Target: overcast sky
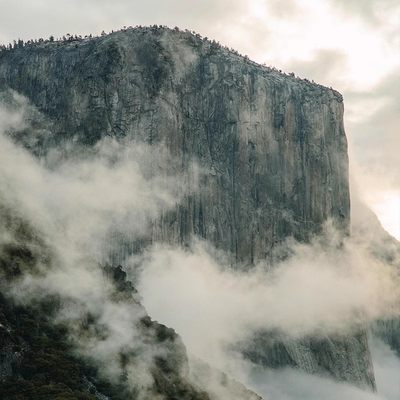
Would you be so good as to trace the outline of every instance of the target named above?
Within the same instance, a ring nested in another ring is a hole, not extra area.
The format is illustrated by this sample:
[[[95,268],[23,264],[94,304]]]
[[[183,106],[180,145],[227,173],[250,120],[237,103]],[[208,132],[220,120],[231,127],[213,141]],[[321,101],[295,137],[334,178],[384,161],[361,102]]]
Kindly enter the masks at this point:
[[[363,197],[378,214],[387,229],[400,238],[400,6],[400,0],[191,0],[0,0],[0,42],[4,43],[18,38],[29,39],[53,35],[98,33],[117,29],[125,25],[137,25],[161,24],[194,30],[231,47],[259,62],[268,64],[335,88],[344,94],[345,102],[345,123],[350,145],[352,169]]]

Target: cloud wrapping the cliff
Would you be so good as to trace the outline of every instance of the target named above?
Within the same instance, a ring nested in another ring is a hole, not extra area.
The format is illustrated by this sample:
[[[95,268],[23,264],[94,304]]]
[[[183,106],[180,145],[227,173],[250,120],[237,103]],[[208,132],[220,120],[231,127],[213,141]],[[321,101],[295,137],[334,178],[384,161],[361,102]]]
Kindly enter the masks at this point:
[[[100,374],[117,383],[124,373],[131,389],[139,389],[140,396],[146,396],[152,387],[153,378],[150,372],[156,356],[168,357],[168,343],[158,345],[156,340],[152,343],[149,337],[144,337],[140,330],[140,321],[146,314],[137,297],[124,299],[116,295],[111,281],[99,265],[113,248],[110,238],[116,232],[132,241],[148,234],[149,222],[159,217],[160,213],[174,207],[183,195],[194,188],[196,179],[194,174],[188,186],[181,176],[171,174],[170,166],[174,164],[170,155],[161,148],[131,143],[118,143],[112,139],[101,142],[93,149],[74,149],[67,158],[64,150],[50,153],[47,159],[37,159],[25,149],[15,144],[5,132],[10,129],[15,131],[25,127],[25,100],[14,93],[18,108],[0,107],[0,205],[8,208],[34,228],[38,236],[44,240],[43,252],[49,252],[49,257],[38,259],[35,271],[24,270],[24,274],[8,291],[17,301],[27,305],[52,295],[60,300],[60,308],[54,321],[66,324],[71,339],[79,355],[90,360],[100,367]],[[5,231],[1,225],[0,245],[15,240],[12,232]],[[121,362],[121,353],[127,354],[129,361],[122,369]],[[93,319],[96,323],[91,325],[88,321]]]
[[[128,142],[118,142],[111,138],[106,138],[98,143],[94,148],[52,150],[39,161],[20,146],[16,146],[8,136],[0,134],[0,176],[1,196],[3,201],[13,207],[19,208],[28,219],[40,230],[46,233],[56,242],[61,237],[60,242],[69,242],[94,257],[103,253],[111,234],[118,233],[132,239],[148,234],[149,222],[157,218],[163,210],[169,209],[177,204],[185,193],[195,190],[198,170],[195,164],[191,165],[190,179],[184,177],[175,166],[174,160],[162,146],[150,146],[143,144]],[[0,127],[6,130],[12,125],[14,129],[25,127],[24,106],[18,111],[0,107],[0,116],[7,114],[7,118],[2,118]]]
[[[311,245],[290,244],[292,254],[291,258],[272,268],[264,264],[246,272],[231,269],[229,265],[224,263],[224,256],[204,243],[196,243],[191,250],[161,246],[151,249],[142,261],[143,270],[139,288],[148,312],[161,322],[174,327],[181,336],[190,354],[227,373],[266,399],[308,400],[345,398],[355,400],[395,400],[400,393],[400,388],[391,377],[398,372],[400,360],[388,347],[375,338],[372,342],[372,352],[378,387],[378,395],[353,386],[288,368],[276,370],[264,369],[243,358],[238,343],[252,343],[252,333],[261,330],[277,333],[284,340],[295,340],[310,336],[323,338],[327,336],[352,334],[359,329],[364,329],[376,319],[399,316],[399,278],[391,268],[372,257],[367,242],[362,238],[347,239],[344,244],[338,246],[337,238],[328,234],[324,240],[318,239]]]
[[[183,176],[169,174],[162,164],[172,162],[165,150],[127,142],[120,143],[110,139],[101,142],[93,149],[63,149],[49,153],[45,159],[39,160],[17,145],[6,134],[0,134],[0,200],[15,209],[42,233],[56,256],[51,270],[42,270],[42,275],[27,274],[11,291],[19,300],[28,302],[50,294],[59,296],[64,302],[56,321],[67,322],[78,352],[96,362],[107,377],[117,380],[122,372],[119,362],[119,352],[133,348],[139,355],[127,371],[132,387],[140,387],[145,391],[152,385],[152,377],[147,372],[155,354],[162,355],[166,349],[144,343],[136,324],[145,311],[133,301],[115,301],[111,284],[98,266],[110,233],[117,231],[133,240],[147,233],[148,223],[176,205],[190,190],[196,190],[195,178],[189,186]],[[190,352],[204,359],[213,366],[225,369],[239,378],[246,377],[247,366],[234,350],[234,346],[260,329],[277,330],[284,336],[299,338],[308,335],[321,335],[350,332],[378,318],[398,315],[399,282],[386,265],[370,257],[362,242],[352,239],[342,242],[335,232],[330,231],[310,245],[288,244],[291,257],[275,268],[263,262],[249,272],[232,271],[224,255],[204,243],[195,243],[191,249],[155,245],[143,255],[132,258],[132,276],[137,276],[138,268],[141,272],[140,290],[150,315],[175,328],[182,337]],[[289,371],[267,380],[266,393],[285,389],[273,386],[280,380],[292,379],[296,387],[312,385],[315,397],[321,387],[331,395],[345,392],[358,400],[363,392],[344,386],[338,386],[329,381],[322,381]],[[22,111],[0,108],[3,130],[24,127],[24,99],[17,97]],[[95,334],[85,339],[80,338],[82,322],[88,314],[94,315],[107,336],[100,340]]]
[[[192,251],[165,247],[153,248],[145,258],[140,288],[146,308],[156,318],[177,329],[192,352],[199,357],[206,355],[217,358],[224,346],[237,342],[253,332],[263,329],[281,332],[283,337],[300,338],[309,335],[315,336],[350,332],[364,326],[378,318],[398,315],[400,296],[397,278],[390,268],[370,257],[359,244],[350,240],[340,247],[328,236],[326,240],[309,245],[294,245],[291,250],[293,254],[288,260],[273,268],[262,263],[253,270],[246,272],[233,271],[229,266],[219,263],[201,243],[196,244]]]
[[[343,399],[350,400],[397,400],[400,394],[400,386],[397,378],[400,365],[400,360],[388,346],[375,337],[370,337],[370,344],[374,366],[374,370],[377,382],[377,393],[368,392],[347,384],[338,382],[322,377],[308,375],[298,370],[287,368],[279,371],[260,368],[256,369],[250,365],[243,363],[241,366],[244,374],[247,374],[247,378],[243,375],[243,380],[247,382],[248,386],[262,395],[264,400],[280,399],[285,400],[318,400],[322,399],[331,400]]]

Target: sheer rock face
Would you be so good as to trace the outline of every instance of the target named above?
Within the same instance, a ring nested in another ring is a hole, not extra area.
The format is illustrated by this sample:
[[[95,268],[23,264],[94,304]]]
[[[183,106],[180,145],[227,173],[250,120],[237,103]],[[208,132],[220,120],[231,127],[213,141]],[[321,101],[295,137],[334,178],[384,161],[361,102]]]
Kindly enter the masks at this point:
[[[26,145],[39,155],[52,147],[74,142],[90,146],[105,136],[124,137],[152,144],[164,143],[179,162],[174,168],[185,170],[194,159],[201,169],[199,189],[185,199],[173,212],[167,213],[154,224],[150,240],[186,244],[195,235],[207,239],[217,247],[232,255],[232,265],[251,264],[262,258],[272,257],[274,247],[290,236],[305,242],[329,219],[344,230],[348,229],[350,208],[349,199],[347,146],[343,123],[343,101],[341,95],[332,90],[258,65],[212,43],[190,34],[172,30],[143,28],[121,32],[95,39],[68,43],[47,43],[0,53],[0,90],[11,88],[26,96],[46,116],[49,133]],[[327,373],[333,377],[373,388],[375,384],[365,335],[283,345],[282,356],[275,367],[292,365],[319,373]],[[295,354],[289,364],[283,355],[285,351]]]
[[[264,68],[189,34],[165,30],[138,29],[80,43],[61,44],[51,43],[31,48],[18,49],[0,55],[0,88],[10,87],[27,96],[51,121],[54,134],[44,139],[44,148],[70,140],[91,144],[107,135],[119,137],[126,136],[152,143],[163,142],[180,161],[183,169],[194,158],[205,171],[200,192],[190,198],[172,215],[168,215],[154,230],[154,239],[185,243],[193,233],[209,240],[218,247],[231,253],[237,261],[252,262],[269,255],[274,245],[291,235],[302,241],[320,229],[323,222],[330,218],[345,226],[349,219],[349,196],[347,170],[347,147],[342,117],[343,105],[341,96],[335,91]]]
[[[293,368],[299,367],[307,373],[329,376],[333,376],[340,381],[350,382],[362,388],[375,389],[375,383],[372,359],[370,354],[367,336],[364,332],[357,332],[349,336],[315,337],[306,337],[300,340],[294,340],[272,332],[256,335],[250,343],[243,344],[245,357],[256,364],[276,368],[286,365]]]

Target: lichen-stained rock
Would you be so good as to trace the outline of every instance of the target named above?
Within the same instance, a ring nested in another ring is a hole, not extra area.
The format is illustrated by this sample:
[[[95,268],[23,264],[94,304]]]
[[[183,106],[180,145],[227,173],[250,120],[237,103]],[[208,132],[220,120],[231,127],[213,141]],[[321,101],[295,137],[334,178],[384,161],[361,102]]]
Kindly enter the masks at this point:
[[[195,159],[201,170],[199,188],[188,195],[175,211],[166,213],[153,226],[150,241],[164,241],[176,244],[187,244],[195,234],[230,254],[233,266],[256,263],[260,259],[273,258],[274,248],[289,236],[305,242],[314,234],[320,232],[324,223],[330,218],[338,228],[348,231],[350,209],[348,175],[347,143],[343,125],[343,98],[337,91],[256,64],[237,54],[189,32],[159,28],[136,28],[93,39],[41,43],[0,53],[0,90],[13,89],[29,98],[42,114],[42,132],[48,132],[34,143],[25,143],[34,153],[43,154],[51,148],[70,142],[90,146],[106,136],[142,141],[152,144],[164,143],[179,163],[170,167],[184,170]],[[375,387],[366,338],[361,334],[333,341],[329,339],[290,344],[293,353],[310,354],[306,364],[303,357],[290,356],[291,363],[282,356],[277,366],[293,365],[308,371],[307,365],[317,365],[312,372],[325,374],[364,386]]]

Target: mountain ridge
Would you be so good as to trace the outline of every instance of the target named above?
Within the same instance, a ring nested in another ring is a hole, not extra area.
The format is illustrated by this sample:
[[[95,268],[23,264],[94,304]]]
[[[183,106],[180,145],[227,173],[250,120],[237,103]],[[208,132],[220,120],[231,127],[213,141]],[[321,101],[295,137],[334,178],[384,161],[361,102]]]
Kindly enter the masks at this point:
[[[24,42],[19,39],[12,44],[4,45],[0,46],[0,53],[25,48],[35,48],[44,49],[53,47],[68,46],[75,47],[91,43],[94,41],[102,41],[115,38],[124,33],[134,33],[145,34],[149,32],[160,34],[167,33],[173,33],[181,36],[185,39],[197,39],[197,45],[203,44],[207,45],[216,50],[226,52],[233,58],[237,57],[238,59],[258,68],[262,71],[268,73],[273,73],[278,77],[291,78],[299,82],[315,87],[332,91],[339,101],[343,101],[343,97],[340,92],[336,90],[305,78],[298,77],[292,72],[289,73],[271,66],[254,61],[247,56],[241,54],[235,50],[206,37],[204,37],[195,31],[183,30],[177,27],[173,28],[162,25],[151,25],[147,26],[139,26],[124,28],[97,36],[90,35],[80,36],[68,34],[62,38],[54,39],[53,40],[40,38],[31,40]]]

